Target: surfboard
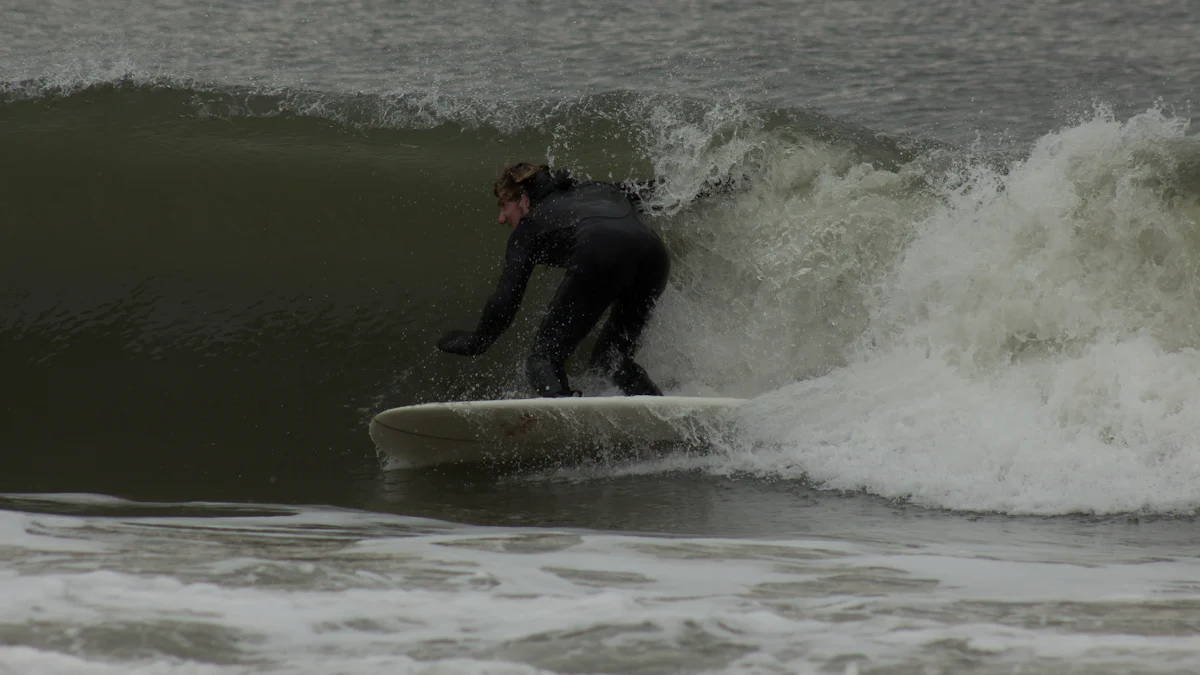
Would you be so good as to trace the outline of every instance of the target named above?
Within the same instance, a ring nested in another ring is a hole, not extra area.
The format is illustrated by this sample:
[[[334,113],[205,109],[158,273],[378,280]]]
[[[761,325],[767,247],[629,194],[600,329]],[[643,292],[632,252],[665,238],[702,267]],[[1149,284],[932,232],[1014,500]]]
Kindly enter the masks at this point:
[[[700,449],[732,421],[732,413],[743,403],[744,399],[665,396],[546,398],[430,403],[395,408],[377,414],[370,423],[369,434],[379,450],[390,460],[388,468],[415,468],[453,464],[508,463],[529,460],[568,460],[599,451],[658,447],[674,444]]]

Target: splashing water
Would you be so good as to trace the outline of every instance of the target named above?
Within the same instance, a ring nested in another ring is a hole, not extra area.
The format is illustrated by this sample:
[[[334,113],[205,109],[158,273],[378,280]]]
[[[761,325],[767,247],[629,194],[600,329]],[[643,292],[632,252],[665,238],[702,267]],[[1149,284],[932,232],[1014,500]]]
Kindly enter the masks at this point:
[[[744,423],[747,452],[733,453],[723,468],[807,478],[829,488],[858,489],[947,508],[1025,513],[1188,511],[1200,504],[1200,409],[1200,357],[1196,355],[1198,207],[1194,191],[1178,179],[1178,155],[1185,150],[1186,122],[1152,109],[1123,123],[1101,108],[1093,118],[1041,138],[1026,157],[1001,172],[977,162],[948,170],[926,190],[907,191],[901,174],[823,159],[780,164],[770,183],[804,175],[781,167],[815,167],[814,179],[764,208],[759,191],[748,194],[729,208],[750,215],[712,236],[716,243],[692,264],[701,278],[674,298],[676,320],[691,315],[694,354],[712,354],[715,368],[693,359],[691,370],[716,381],[739,371],[761,374],[743,390],[772,385],[771,380],[818,375],[773,390],[750,405]],[[717,318],[696,319],[683,296],[719,297]],[[752,250],[733,255],[733,275],[712,261],[731,242],[750,242]]]

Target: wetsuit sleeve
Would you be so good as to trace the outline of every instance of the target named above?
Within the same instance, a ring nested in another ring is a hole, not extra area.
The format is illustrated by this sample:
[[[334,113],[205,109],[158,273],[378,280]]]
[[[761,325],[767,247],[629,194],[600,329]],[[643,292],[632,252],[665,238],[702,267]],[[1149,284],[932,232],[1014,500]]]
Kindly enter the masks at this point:
[[[529,280],[535,265],[531,238],[527,234],[527,230],[518,226],[508,241],[503,269],[496,290],[486,302],[475,334],[476,346],[480,352],[486,350],[511,324],[519,308]]]

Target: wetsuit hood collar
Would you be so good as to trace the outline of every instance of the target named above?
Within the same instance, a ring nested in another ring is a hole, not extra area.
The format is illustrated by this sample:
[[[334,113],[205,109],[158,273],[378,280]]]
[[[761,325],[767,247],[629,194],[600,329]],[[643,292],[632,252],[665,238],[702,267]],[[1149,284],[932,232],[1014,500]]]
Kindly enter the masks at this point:
[[[574,182],[568,170],[563,169],[552,173],[548,171],[541,171],[535,174],[525,181],[526,190],[532,204],[536,204],[551,194],[570,188]]]

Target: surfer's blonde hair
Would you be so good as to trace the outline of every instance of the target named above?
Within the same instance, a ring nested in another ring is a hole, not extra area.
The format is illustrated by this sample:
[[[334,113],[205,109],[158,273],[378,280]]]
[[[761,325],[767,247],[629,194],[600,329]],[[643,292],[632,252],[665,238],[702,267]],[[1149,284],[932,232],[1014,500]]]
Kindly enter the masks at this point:
[[[502,209],[505,203],[518,201],[528,191],[523,183],[539,172],[550,170],[547,165],[524,162],[506,166],[501,176],[494,182],[494,193],[497,198],[497,203]]]

